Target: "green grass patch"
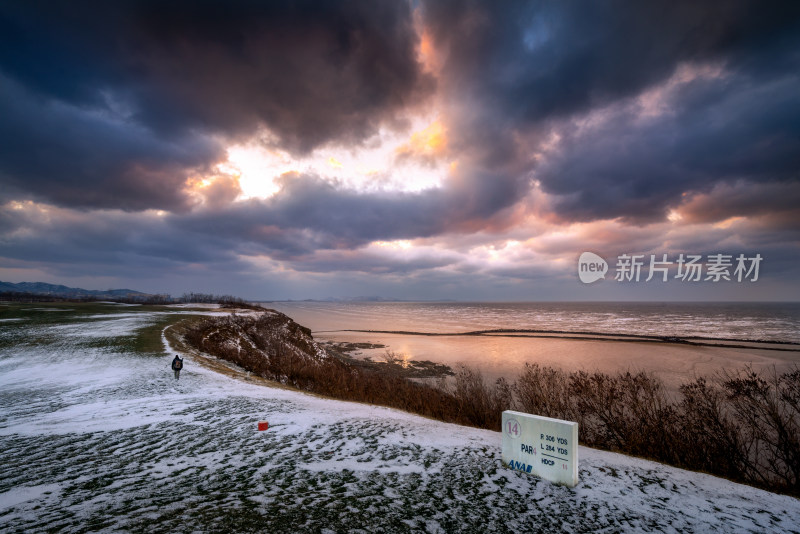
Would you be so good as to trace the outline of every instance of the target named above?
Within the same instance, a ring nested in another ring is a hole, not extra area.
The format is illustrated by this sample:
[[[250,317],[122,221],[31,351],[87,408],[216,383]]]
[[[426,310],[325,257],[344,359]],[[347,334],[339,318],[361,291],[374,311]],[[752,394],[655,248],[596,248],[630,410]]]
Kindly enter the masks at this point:
[[[83,342],[82,346],[151,355],[163,356],[165,352],[161,335],[165,327],[187,319],[197,319],[202,316],[176,312],[175,308],[161,305],[123,305],[99,302],[72,302],[24,303],[8,302],[0,305],[0,347],[19,345],[46,345],[60,342],[59,338],[44,331],[39,335],[31,336],[30,326],[48,327],[63,324],[85,324],[100,323],[107,320],[107,316],[118,314],[127,314],[148,316],[148,320],[130,334],[122,336],[97,337]],[[201,311],[182,307],[181,312]],[[22,330],[15,327],[25,326],[25,335]]]

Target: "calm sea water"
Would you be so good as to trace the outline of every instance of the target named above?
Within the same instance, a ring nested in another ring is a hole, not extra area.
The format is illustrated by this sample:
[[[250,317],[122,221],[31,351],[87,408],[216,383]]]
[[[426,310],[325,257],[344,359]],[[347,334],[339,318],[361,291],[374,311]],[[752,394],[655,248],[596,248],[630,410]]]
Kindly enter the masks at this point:
[[[408,303],[404,302],[374,303],[283,302],[268,304],[315,331],[350,329],[431,332],[459,332],[505,328],[670,336],[693,336],[722,338],[800,342],[800,303]]]
[[[490,379],[501,377],[514,379],[528,362],[565,369],[613,372],[624,370],[656,372],[672,389],[697,376],[709,376],[721,371],[751,366],[757,369],[777,369],[780,373],[800,364],[800,345],[790,345],[781,350],[770,350],[758,345],[745,348],[698,346],[665,343],[498,336],[427,336],[415,334],[390,334],[371,332],[347,332],[343,330],[375,330],[426,333],[460,333],[479,330],[520,329],[669,336],[800,342],[800,303],[443,303],[366,303],[282,302],[267,304],[313,330],[315,338],[322,341],[379,343],[409,359],[428,360],[452,365],[463,364],[478,368]],[[384,349],[363,350],[358,356],[379,359]]]

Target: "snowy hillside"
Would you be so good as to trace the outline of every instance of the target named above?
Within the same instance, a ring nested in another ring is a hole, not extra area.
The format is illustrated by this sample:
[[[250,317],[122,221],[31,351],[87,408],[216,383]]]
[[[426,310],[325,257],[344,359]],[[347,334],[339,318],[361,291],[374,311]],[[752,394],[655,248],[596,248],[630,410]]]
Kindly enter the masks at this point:
[[[129,349],[124,341],[141,329],[161,324],[169,315],[123,308],[124,313],[55,317],[36,322],[25,319],[0,322],[0,532],[87,530],[167,532],[555,532],[800,532],[800,501],[707,476],[615,454],[580,448],[580,484],[571,490],[501,467],[500,434],[442,423],[384,408],[327,400],[284,389],[272,388],[210,370],[188,354],[180,381],[175,381],[168,367],[173,351],[159,356]],[[269,420],[270,428],[262,433],[256,430],[258,420]]]

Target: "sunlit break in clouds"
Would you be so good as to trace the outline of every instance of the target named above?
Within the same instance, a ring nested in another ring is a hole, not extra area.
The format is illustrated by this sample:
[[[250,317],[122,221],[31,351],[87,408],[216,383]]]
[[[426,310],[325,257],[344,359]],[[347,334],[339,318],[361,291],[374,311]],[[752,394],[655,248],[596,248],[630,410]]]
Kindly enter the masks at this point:
[[[441,163],[446,145],[446,136],[441,122],[435,121],[414,131],[413,126],[421,121],[417,118],[411,122],[411,133],[380,131],[367,141],[365,146],[344,147],[340,146],[320,147],[309,154],[295,155],[288,151],[267,146],[258,138],[247,143],[227,146],[227,158],[216,166],[220,173],[237,181],[242,191],[242,198],[270,198],[281,190],[282,176],[288,173],[317,175],[340,187],[344,187],[357,191],[418,191],[440,187],[448,172],[448,165]]]
[[[44,281],[91,287],[130,287],[150,292],[198,291],[233,294],[252,299],[318,298],[369,295],[405,299],[525,300],[798,300],[800,293],[800,8],[796,2],[725,2],[690,5],[671,2],[547,3],[390,2],[274,3],[230,2],[63,2],[5,3],[0,8],[0,275],[2,281]],[[758,279],[686,282],[678,276],[681,257],[700,256],[705,267],[718,254],[736,259],[762,257]],[[607,276],[587,284],[579,279],[578,259],[586,251],[606,260]],[[622,255],[641,255],[645,271],[641,281],[614,279]],[[647,267],[667,254],[666,274],[647,281]]]

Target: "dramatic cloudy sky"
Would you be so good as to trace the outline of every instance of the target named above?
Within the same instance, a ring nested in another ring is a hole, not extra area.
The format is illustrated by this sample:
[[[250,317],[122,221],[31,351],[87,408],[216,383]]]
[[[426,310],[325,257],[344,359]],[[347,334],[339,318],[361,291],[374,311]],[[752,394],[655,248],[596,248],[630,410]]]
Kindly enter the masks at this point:
[[[367,295],[412,299],[545,300],[653,299],[800,300],[800,3],[793,1],[630,2],[533,2],[365,1],[361,2],[59,1],[0,3],[0,281],[51,281],[89,288],[125,287],[177,295],[189,290],[232,294],[255,299],[316,298]],[[730,281],[692,281],[676,278],[679,255],[731,255]],[[578,258],[586,250],[609,262],[607,279],[584,285],[578,278]],[[645,264],[639,282],[614,280],[620,255],[641,255]],[[758,280],[734,276],[738,255],[748,261],[760,254]],[[661,260],[674,261],[665,283],[660,273],[646,282],[651,255]]]

